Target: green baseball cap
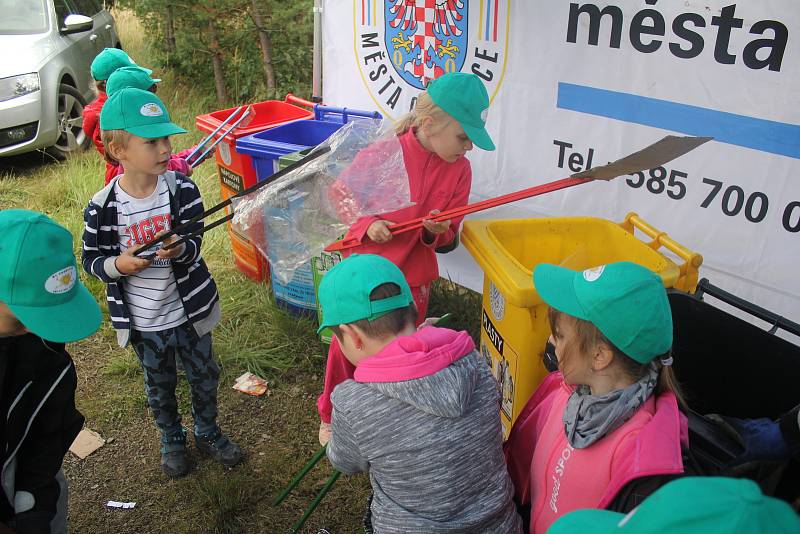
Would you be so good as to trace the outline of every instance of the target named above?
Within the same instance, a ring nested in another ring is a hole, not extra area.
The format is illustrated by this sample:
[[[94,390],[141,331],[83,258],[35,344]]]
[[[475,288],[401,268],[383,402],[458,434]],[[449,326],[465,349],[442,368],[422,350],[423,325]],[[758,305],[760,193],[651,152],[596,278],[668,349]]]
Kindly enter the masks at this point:
[[[455,119],[462,127],[469,138],[475,145],[484,150],[491,151],[495,150],[495,146],[485,127],[490,102],[488,93],[483,83],[475,74],[455,72],[445,74],[430,82],[426,89],[434,103]]]
[[[89,336],[100,327],[102,316],[96,301],[79,280],[73,249],[73,241],[70,232],[43,214],[26,210],[1,210],[0,215],[0,300],[7,305],[21,323],[30,331],[42,338],[55,342],[71,342]]]
[[[338,264],[324,276],[319,288],[318,295],[322,316],[318,333],[327,327],[348,324],[365,319],[374,320],[394,310],[406,307],[414,302],[409,286],[401,270],[389,260],[378,255],[366,254],[354,254]],[[375,288],[386,283],[393,283],[400,287],[400,294],[377,301],[370,301],[370,294]]]
[[[153,93],[140,89],[130,87],[121,89],[109,97],[101,110],[100,119],[100,126],[102,130],[123,130],[140,137],[150,139],[185,133],[185,129],[181,128],[170,121],[169,115],[163,102]]]
[[[646,268],[632,262],[617,262],[589,269],[581,272],[549,264],[540,264],[534,269],[533,279],[535,288],[546,304],[566,314],[591,322],[619,349],[626,355],[641,363],[647,363],[655,358],[668,352],[672,345],[673,328],[671,312],[666,292],[660,277]]]
[[[91,64],[91,73],[95,81],[104,81],[108,80],[111,74],[118,69],[124,67],[137,66],[135,62],[122,50],[115,48],[106,48],[96,56]],[[148,69],[144,69],[148,75],[153,72]]]
[[[757,484],[750,480],[721,477],[687,477],[670,482],[655,492],[627,515],[604,510],[589,509],[570,512],[554,522],[548,530],[548,534],[569,534],[577,532],[635,534],[764,534],[800,532],[800,518],[785,501],[763,495]]]
[[[149,90],[152,86],[161,81],[161,79],[153,79],[149,76],[152,72],[137,66],[121,67],[114,71],[108,79],[106,86],[106,93],[110,96],[122,89],[130,87],[145,90]]]

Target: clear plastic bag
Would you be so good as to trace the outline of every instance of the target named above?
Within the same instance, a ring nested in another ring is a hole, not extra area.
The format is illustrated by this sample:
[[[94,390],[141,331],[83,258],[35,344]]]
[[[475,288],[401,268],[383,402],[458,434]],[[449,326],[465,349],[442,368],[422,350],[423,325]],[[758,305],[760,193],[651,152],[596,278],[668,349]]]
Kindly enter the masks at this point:
[[[268,259],[275,277],[282,283],[288,283],[297,269],[322,252],[326,246],[347,232],[348,228],[360,218],[398,210],[411,205],[408,177],[403,158],[402,147],[390,124],[368,120],[356,120],[345,125],[320,146],[330,146],[330,151],[250,194],[233,200],[234,217],[233,223],[237,230],[247,236]]]

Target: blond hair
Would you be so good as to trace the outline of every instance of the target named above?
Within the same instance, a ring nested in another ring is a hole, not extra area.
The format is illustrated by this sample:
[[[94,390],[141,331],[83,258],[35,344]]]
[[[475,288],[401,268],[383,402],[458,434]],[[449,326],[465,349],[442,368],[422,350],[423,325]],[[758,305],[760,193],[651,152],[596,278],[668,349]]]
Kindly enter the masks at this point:
[[[548,311],[548,318],[552,333],[557,332],[557,324],[560,317],[567,318],[573,322],[575,329],[581,354],[586,355],[598,344],[603,344],[610,348],[623,373],[633,380],[638,380],[644,376],[650,363],[641,363],[628,356],[613,344],[594,324],[589,321],[577,318],[550,307]],[[675,396],[680,407],[685,410],[687,406],[679,383],[671,365],[662,365],[661,360],[669,358],[672,352],[657,356],[654,360],[659,372],[659,376],[656,394],[660,395],[666,392],[672,392]]]
[[[104,156],[106,161],[114,165],[119,165],[120,162],[111,154],[109,148],[112,143],[117,147],[126,148],[133,134],[126,131],[117,129],[119,130],[101,130],[100,134],[102,143],[104,147]]]
[[[399,118],[395,125],[395,131],[397,135],[403,134],[410,129],[414,129],[420,126],[425,118],[429,118],[443,127],[447,125],[453,118],[436,104],[427,92],[423,92],[418,96],[414,109],[410,112]]]

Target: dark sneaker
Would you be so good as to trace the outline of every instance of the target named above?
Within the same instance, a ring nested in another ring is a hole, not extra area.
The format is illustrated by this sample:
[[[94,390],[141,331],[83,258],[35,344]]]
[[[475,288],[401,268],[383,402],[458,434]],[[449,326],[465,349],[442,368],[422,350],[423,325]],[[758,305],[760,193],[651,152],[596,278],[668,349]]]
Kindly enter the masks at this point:
[[[221,464],[228,467],[234,466],[241,461],[243,454],[239,446],[230,440],[218,429],[210,434],[201,435],[195,434],[195,443],[199,451],[210,456],[216,461]]]
[[[186,476],[190,470],[188,457],[186,449],[186,431],[182,429],[180,434],[172,436],[162,436],[161,441],[161,468],[165,475],[171,478],[180,478]]]

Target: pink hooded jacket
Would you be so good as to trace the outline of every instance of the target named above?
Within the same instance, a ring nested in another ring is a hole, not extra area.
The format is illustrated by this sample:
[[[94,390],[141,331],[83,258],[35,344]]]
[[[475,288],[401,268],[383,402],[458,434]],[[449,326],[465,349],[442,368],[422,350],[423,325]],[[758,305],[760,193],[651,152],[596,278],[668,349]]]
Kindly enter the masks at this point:
[[[575,449],[568,443],[562,417],[573,389],[564,382],[561,373],[555,371],[545,379],[531,398],[516,421],[504,449],[510,474],[516,490],[516,498],[521,505],[531,504],[530,529],[532,533],[544,533],[554,521],[566,513],[583,508],[606,508],[625,485],[635,479],[647,476],[683,473],[681,443],[688,447],[688,423],[686,417],[679,411],[676,398],[672,393],[651,396],[629,421],[585,449]]]

